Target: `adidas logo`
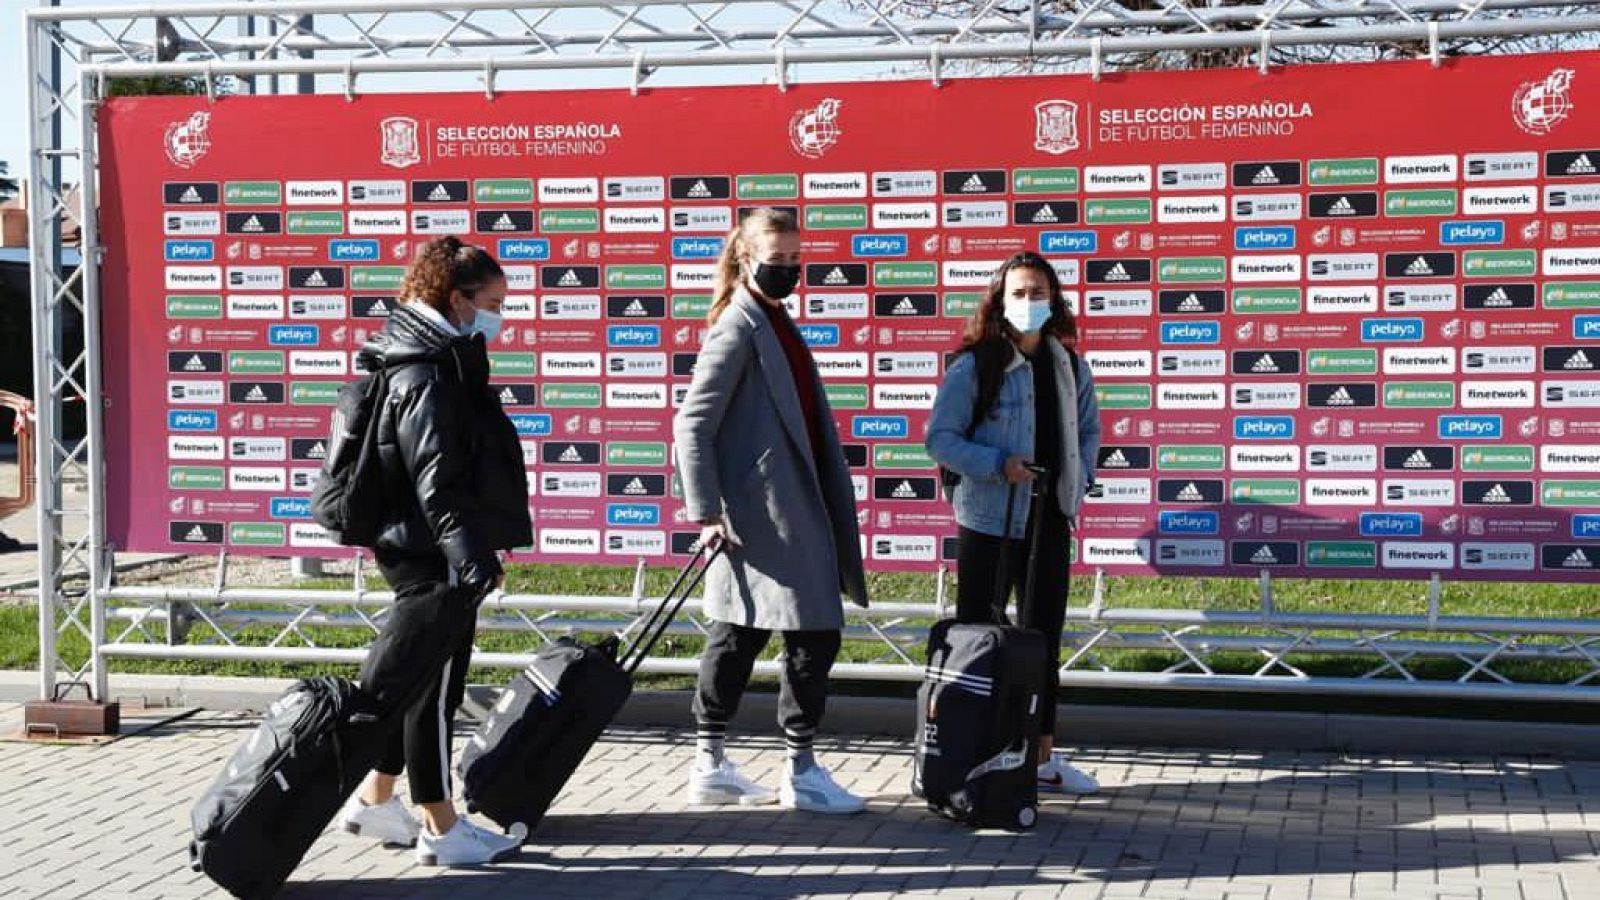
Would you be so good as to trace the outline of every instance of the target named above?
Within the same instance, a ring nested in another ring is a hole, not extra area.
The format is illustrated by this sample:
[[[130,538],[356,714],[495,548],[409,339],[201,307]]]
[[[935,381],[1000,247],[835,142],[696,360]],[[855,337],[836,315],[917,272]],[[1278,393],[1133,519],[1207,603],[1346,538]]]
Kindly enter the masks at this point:
[[[383,300],[379,299],[373,303],[368,312],[373,315],[385,315],[389,312],[386,304]]]
[[[1564,559],[1561,566],[1569,568],[1593,568],[1593,563],[1581,548],[1575,548],[1574,551]]]
[[[1253,177],[1252,182],[1255,185],[1276,185],[1282,183],[1270,166],[1265,166]]]
[[[315,270],[304,280],[304,287],[326,287],[327,283],[320,270]]]
[[[1570,175],[1585,174],[1594,174],[1597,170],[1595,166],[1590,160],[1587,154],[1582,154],[1576,159],[1566,168],[1566,174]]]
[[[1496,288],[1485,300],[1485,306],[1506,306],[1510,305],[1510,299],[1504,288]]]
[[[1190,294],[1181,301],[1177,308],[1177,312],[1204,312],[1204,306],[1195,294]]]
[[[974,172],[961,187],[961,191],[967,193],[983,193],[987,191],[987,186],[979,175]]]
[[[1032,218],[1032,222],[1037,224],[1052,223],[1057,223],[1059,220],[1052,207],[1047,204],[1039,209]]]
[[[1179,501],[1190,502],[1203,502],[1204,496],[1193,482],[1190,482],[1178,493],[1177,498]]]
[[[1131,465],[1123,451],[1119,448],[1107,456],[1102,465],[1108,468],[1127,468]]]
[[[917,495],[915,490],[909,481],[903,481],[893,490],[892,497],[895,499],[916,499]]]
[[[434,189],[428,194],[428,200],[436,202],[441,201],[449,201],[451,198],[449,192],[442,183],[436,185]]]
[[[570,445],[559,455],[559,461],[565,463],[576,463],[582,461],[582,455],[574,445]]]
[[[257,215],[252,215],[242,224],[240,231],[248,233],[260,233],[265,231],[264,227]]]
[[[1327,405],[1332,406],[1353,406],[1355,403],[1354,399],[1349,393],[1345,387],[1341,386],[1334,391],[1329,397],[1327,401]]]
[[[204,529],[197,525],[185,534],[184,540],[190,542],[205,542],[207,539]]]
[[[1497,483],[1488,491],[1483,496],[1482,500],[1486,503],[1509,503],[1511,499],[1509,495],[1505,490],[1502,485]]]
[[[197,354],[189,358],[184,365],[185,371],[194,372],[203,372],[205,369],[205,363]]]
[[[1418,449],[1409,457],[1403,462],[1403,468],[1408,469],[1433,469],[1431,461],[1421,449]]]
[[[1578,349],[1563,365],[1563,369],[1574,370],[1587,370],[1595,368],[1592,361],[1582,349]]]
[[[1270,354],[1264,354],[1252,367],[1252,372],[1257,373],[1275,373],[1281,371]]]
[[[515,393],[508,387],[500,393],[499,398],[502,403],[515,403],[516,399]]]
[[[823,282],[829,285],[842,285],[848,283],[848,278],[840,267],[836,267],[828,273]]]
[[[624,488],[623,493],[626,495],[638,496],[647,494],[647,490],[641,479],[636,477],[629,482]]]
[[[246,401],[265,401],[267,398],[265,393],[259,385],[252,387],[245,397]]]
[[[1405,269],[1405,274],[1409,276],[1426,276],[1433,275],[1434,271],[1424,258],[1419,256]]]
[[[712,193],[707,184],[702,180],[698,180],[687,193],[687,197],[701,199],[710,198]]]
[[[324,441],[319,441],[308,449],[308,456],[312,459],[322,459],[326,457],[326,445]]]
[[[1257,564],[1274,564],[1280,562],[1268,545],[1262,545],[1251,557],[1251,562]]]
[[[515,230],[516,226],[508,214],[502,213],[500,217],[493,223],[492,230],[501,231],[510,231]]]
[[[191,185],[183,193],[180,198],[180,202],[189,203],[202,203],[203,199],[197,189]]]
[[[1342,196],[1330,206],[1329,212],[1333,215],[1352,215],[1356,213],[1356,210],[1347,197]]]
[[[908,297],[904,297],[894,308],[894,314],[899,315],[914,315],[918,312],[915,305]]]
[[[570,269],[558,280],[558,285],[562,287],[580,287],[582,283],[574,270]]]
[[[629,316],[645,316],[649,313],[640,300],[636,298],[624,309],[624,315]]]
[[[1110,281],[1130,281],[1131,277],[1122,263],[1118,262],[1112,268],[1108,270],[1105,276],[1105,280]]]

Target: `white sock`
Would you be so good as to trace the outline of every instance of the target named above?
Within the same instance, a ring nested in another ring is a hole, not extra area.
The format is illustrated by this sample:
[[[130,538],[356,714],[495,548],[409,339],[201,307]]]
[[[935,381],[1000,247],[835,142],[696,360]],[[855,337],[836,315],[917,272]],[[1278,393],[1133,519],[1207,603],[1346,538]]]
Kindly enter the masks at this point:
[[[720,767],[725,760],[726,725],[721,723],[710,723],[702,722],[697,725],[695,766],[700,771],[712,771]]]

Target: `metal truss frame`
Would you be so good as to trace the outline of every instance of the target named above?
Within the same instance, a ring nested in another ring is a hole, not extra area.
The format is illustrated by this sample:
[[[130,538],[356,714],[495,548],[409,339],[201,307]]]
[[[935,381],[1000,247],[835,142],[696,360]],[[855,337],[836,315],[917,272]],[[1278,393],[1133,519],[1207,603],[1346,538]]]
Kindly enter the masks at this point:
[[[217,0],[160,5],[30,9],[25,14],[30,245],[37,437],[40,693],[48,697],[59,678],[90,681],[95,698],[107,697],[107,658],[141,656],[345,661],[362,653],[315,646],[316,629],[353,622],[375,627],[386,600],[357,586],[355,592],[243,591],[226,587],[224,556],[214,585],[177,591],[114,587],[114,548],[107,542],[98,273],[96,112],[116,78],[196,78],[213,101],[229,91],[255,92],[282,76],[300,76],[303,87],[354,99],[357,93],[395,88],[385,77],[429,73],[431,89],[463,85],[487,91],[558,86],[575,71],[610,71],[620,87],[667,83],[670,70],[685,84],[730,78],[785,88],[802,73],[827,77],[828,66],[850,65],[850,77],[928,77],[932,85],[997,64],[1101,74],[1127,63],[1149,66],[1150,55],[1228,52],[1263,69],[1309,48],[1347,49],[1373,56],[1443,56],[1513,41],[1558,38],[1588,42],[1600,29],[1600,4],[1549,0],[1266,0],[1220,5],[1171,0],[747,0]],[[1260,614],[1105,609],[1098,603],[1069,613],[1067,683],[1184,687],[1207,684],[1360,692],[1591,698],[1580,688],[1600,675],[1600,625],[1519,619],[1465,620],[1277,615],[1266,602]],[[487,611],[486,627],[516,627],[538,638],[576,627],[560,614],[579,612],[625,614],[590,630],[626,630],[643,602],[635,598],[506,597]],[[935,615],[941,604],[895,604],[855,617],[850,636],[879,643],[882,660],[841,666],[842,677],[915,678],[909,620]],[[1503,660],[1547,658],[1589,666],[1571,686],[1514,685],[1494,667]],[[1184,665],[1158,675],[1108,671],[1097,654],[1112,647],[1178,650]],[[1307,678],[1291,661],[1307,654],[1358,653],[1377,666],[1360,679]],[[1440,654],[1462,660],[1470,671],[1455,681],[1424,681],[1409,667]],[[1214,656],[1239,650],[1262,657],[1254,676],[1217,675]],[[73,219],[80,225],[81,266],[68,273],[62,244]],[[236,634],[246,621],[274,628],[269,646],[247,646]],[[89,645],[82,663],[66,665],[59,648],[64,634]],[[692,671],[693,661],[660,659],[648,663],[651,671]],[[121,632],[107,641],[108,599],[140,604],[108,617]],[[69,433],[65,410],[84,404],[84,432]],[[178,640],[196,622],[213,637],[206,645]],[[486,654],[486,665],[521,665],[525,655]],[[1458,632],[1476,637],[1434,642],[1425,633]],[[247,611],[250,603],[278,604],[294,612]]]

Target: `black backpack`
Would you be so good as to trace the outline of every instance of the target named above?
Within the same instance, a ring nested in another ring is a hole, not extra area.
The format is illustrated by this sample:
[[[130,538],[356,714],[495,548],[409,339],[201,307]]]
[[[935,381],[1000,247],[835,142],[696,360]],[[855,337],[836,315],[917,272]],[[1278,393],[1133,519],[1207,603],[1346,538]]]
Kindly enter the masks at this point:
[[[943,493],[947,502],[953,502],[954,489],[959,485],[962,477],[959,473],[940,465],[938,470]],[[975,397],[973,414],[964,435],[966,441],[971,441],[981,421],[989,414],[989,410],[980,409],[981,397]],[[1079,372],[1079,358],[1073,349],[1063,347],[1067,355],[1075,380]]]
[[[332,419],[331,432],[321,474],[312,492],[311,516],[339,545],[373,547],[384,527],[388,511],[384,475],[379,446],[379,413],[388,389],[388,371],[380,369],[345,385],[340,390]]]

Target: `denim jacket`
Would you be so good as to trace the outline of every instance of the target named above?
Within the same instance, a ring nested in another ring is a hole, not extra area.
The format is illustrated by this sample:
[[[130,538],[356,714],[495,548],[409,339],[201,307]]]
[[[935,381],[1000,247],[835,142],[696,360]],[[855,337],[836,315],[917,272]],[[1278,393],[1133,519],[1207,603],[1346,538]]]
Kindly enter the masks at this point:
[[[952,500],[959,525],[985,534],[1000,535],[1004,532],[1008,487],[1003,475],[1004,462],[1013,455],[1034,456],[1036,418],[1033,373],[1027,358],[1018,351],[1009,364],[993,409],[968,440],[966,433],[971,421],[978,386],[975,360],[971,353],[961,353],[949,366],[930,415],[925,440],[926,451],[938,463],[962,476]],[[1048,339],[1045,344],[1056,362],[1058,394],[1062,399],[1063,446],[1067,464],[1058,477],[1057,491],[1063,514],[1075,518],[1083,496],[1093,479],[1100,443],[1099,413],[1091,372],[1080,356],[1076,373],[1070,369],[1069,356],[1056,340]],[[1020,486],[1010,536],[1017,538],[1024,536],[1031,499],[1025,486]]]

